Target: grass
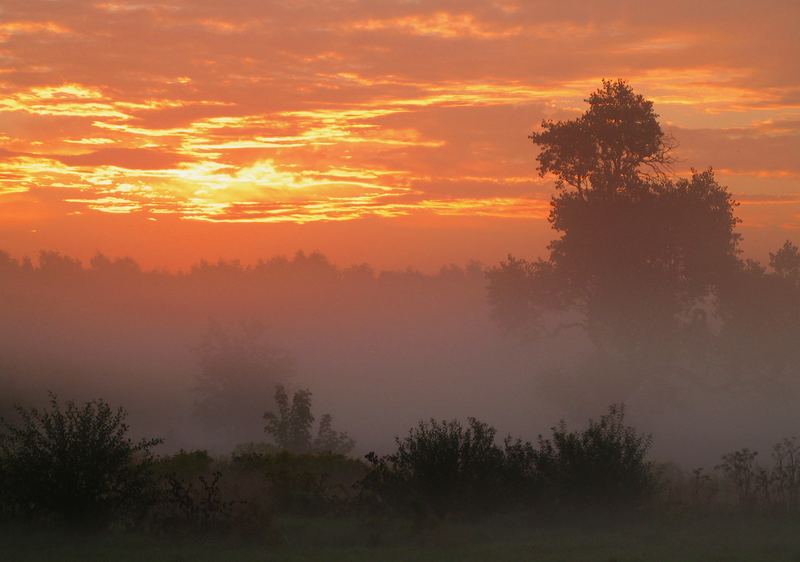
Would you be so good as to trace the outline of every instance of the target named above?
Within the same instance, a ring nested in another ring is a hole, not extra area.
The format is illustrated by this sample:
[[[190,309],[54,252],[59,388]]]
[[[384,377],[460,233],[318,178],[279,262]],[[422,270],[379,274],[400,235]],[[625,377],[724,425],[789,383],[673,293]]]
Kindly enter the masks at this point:
[[[95,562],[116,561],[189,562],[224,561],[228,562],[403,561],[469,562],[475,561],[609,562],[800,562],[800,521],[787,519],[718,517],[660,522],[643,522],[610,524],[594,521],[571,525],[531,526],[523,520],[512,518],[500,519],[481,525],[457,524],[444,525],[421,536],[408,533],[408,527],[395,527],[381,546],[366,546],[365,528],[355,520],[288,519],[276,522],[276,533],[283,544],[275,545],[265,541],[235,541],[231,539],[195,538],[170,539],[134,534],[103,534],[79,538],[61,533],[22,531],[7,528],[0,532],[0,560],[19,562]]]

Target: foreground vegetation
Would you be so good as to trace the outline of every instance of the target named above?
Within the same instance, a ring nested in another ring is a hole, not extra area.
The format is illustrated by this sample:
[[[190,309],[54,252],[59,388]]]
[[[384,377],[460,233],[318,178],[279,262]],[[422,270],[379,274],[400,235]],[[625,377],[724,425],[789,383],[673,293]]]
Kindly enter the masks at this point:
[[[363,461],[346,455],[354,443],[346,433],[334,431],[327,415],[313,439],[311,394],[298,390],[291,401],[284,388],[278,388],[278,411],[264,416],[271,442],[241,444],[229,455],[214,457],[203,450],[154,455],[159,439],[132,440],[124,412],[101,401],[62,404],[52,395],[48,408],[18,408],[16,421],[3,421],[0,434],[0,559],[23,560],[518,560],[690,561],[695,560],[800,560],[800,444],[789,438],[775,446],[770,464],[757,462],[757,453],[744,449],[724,455],[716,470],[685,473],[674,467],[652,463],[646,456],[652,439],[626,424],[623,406],[611,406],[605,415],[578,430],[559,424],[534,444],[510,437],[498,441],[494,428],[479,420],[421,422],[396,442],[396,451],[382,457],[370,452]]]

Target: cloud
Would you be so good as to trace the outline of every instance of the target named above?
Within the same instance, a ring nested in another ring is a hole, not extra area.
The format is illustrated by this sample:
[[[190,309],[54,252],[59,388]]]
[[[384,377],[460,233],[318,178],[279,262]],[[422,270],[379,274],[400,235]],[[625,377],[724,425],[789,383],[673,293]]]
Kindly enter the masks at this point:
[[[583,109],[585,96],[605,77],[624,77],[651,99],[680,144],[681,167],[713,165],[744,194],[781,195],[797,190],[800,110],[800,72],[795,25],[800,10],[789,2],[733,3],[679,1],[663,6],[611,1],[542,3],[480,0],[408,2],[370,0],[297,2],[182,0],[143,0],[138,2],[7,0],[0,30],[0,191],[33,198],[34,189],[53,193],[41,203],[58,212],[151,214],[195,221],[276,222],[343,222],[375,217],[468,216],[498,219],[540,216],[552,184],[535,176],[534,149],[526,137],[545,118],[570,118]],[[789,204],[775,207],[775,222],[786,222]]]
[[[57,156],[53,157],[61,162],[70,166],[92,167],[101,166],[114,166],[122,168],[145,170],[172,169],[186,160],[180,155],[164,151],[148,149],[110,148],[81,154]]]

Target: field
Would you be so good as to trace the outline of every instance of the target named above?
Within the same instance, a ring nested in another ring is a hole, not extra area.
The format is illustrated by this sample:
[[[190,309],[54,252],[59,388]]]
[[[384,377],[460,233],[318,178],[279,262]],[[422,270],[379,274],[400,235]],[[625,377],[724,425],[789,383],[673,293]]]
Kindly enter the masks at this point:
[[[571,525],[533,525],[519,518],[497,519],[484,525],[448,524],[424,534],[405,534],[400,528],[380,546],[366,545],[364,526],[356,520],[294,519],[276,522],[275,537],[269,541],[200,538],[164,539],[127,534],[106,534],[77,538],[61,533],[2,531],[0,559],[23,562],[57,561],[63,562],[142,561],[162,562],[217,561],[243,562],[384,561],[464,561],[622,562],[800,562],[800,521],[759,517],[725,517],[685,518],[669,521],[607,524],[596,521]]]

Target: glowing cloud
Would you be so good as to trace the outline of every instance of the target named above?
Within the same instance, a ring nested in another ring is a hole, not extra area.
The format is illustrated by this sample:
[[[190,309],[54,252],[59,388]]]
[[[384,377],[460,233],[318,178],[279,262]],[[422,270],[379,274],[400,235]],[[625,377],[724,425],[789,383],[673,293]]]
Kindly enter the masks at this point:
[[[583,98],[605,77],[624,77],[655,102],[664,124],[680,140],[681,169],[716,164],[722,177],[742,196],[789,197],[770,207],[776,224],[796,224],[800,143],[800,82],[792,66],[799,42],[791,24],[800,16],[797,6],[756,12],[730,6],[724,23],[715,24],[701,5],[672,6],[662,22],[609,1],[593,11],[580,4],[552,8],[518,2],[410,3],[357,0],[351,3],[319,2],[311,9],[276,3],[225,4],[162,0],[135,3],[16,0],[6,3],[0,30],[0,199],[23,203],[0,208],[0,212],[31,216],[24,204],[47,210],[46,216],[74,216],[74,225],[98,213],[221,223],[292,223],[356,221],[366,217],[398,218],[471,217],[485,224],[545,217],[551,184],[535,176],[533,149],[525,137],[545,118],[569,118],[584,108]]]

